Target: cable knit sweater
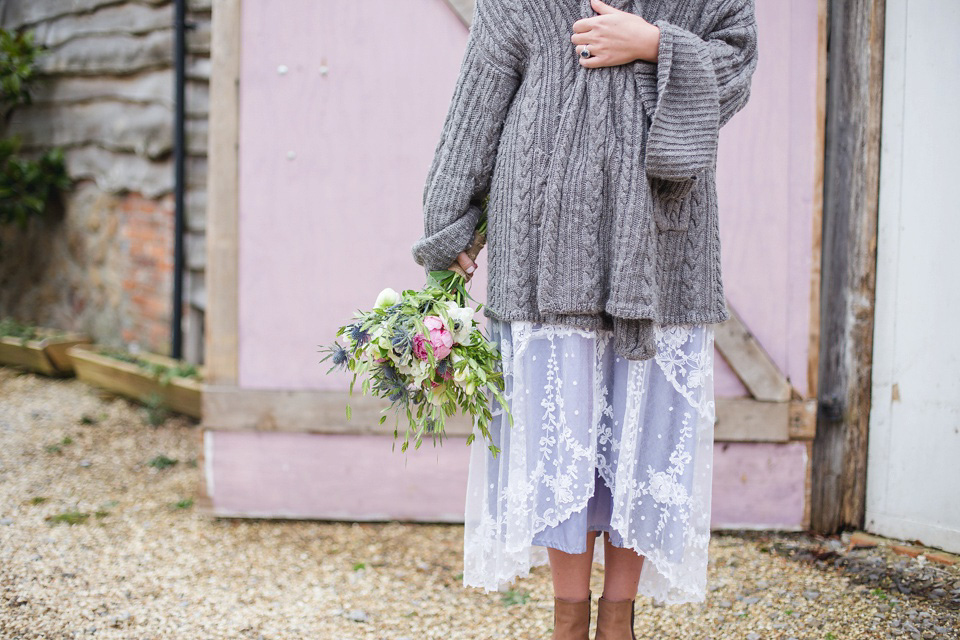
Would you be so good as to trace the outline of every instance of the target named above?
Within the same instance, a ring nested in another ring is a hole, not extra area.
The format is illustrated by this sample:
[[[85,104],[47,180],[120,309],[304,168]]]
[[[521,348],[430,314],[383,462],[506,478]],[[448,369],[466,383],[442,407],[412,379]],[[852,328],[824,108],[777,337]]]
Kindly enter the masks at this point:
[[[719,323],[729,318],[722,283],[715,171],[719,129],[747,102],[757,58],[754,0],[607,0],[614,7],[638,14],[660,29],[657,62],[638,60],[622,65],[589,69],[581,66],[570,38],[574,20],[595,15],[589,0],[477,0],[460,73],[423,191],[424,235],[411,247],[415,261],[429,270],[447,268],[470,243],[488,193],[488,285],[485,315],[507,321],[520,319],[613,330],[616,353],[633,360],[655,356],[652,324]]]

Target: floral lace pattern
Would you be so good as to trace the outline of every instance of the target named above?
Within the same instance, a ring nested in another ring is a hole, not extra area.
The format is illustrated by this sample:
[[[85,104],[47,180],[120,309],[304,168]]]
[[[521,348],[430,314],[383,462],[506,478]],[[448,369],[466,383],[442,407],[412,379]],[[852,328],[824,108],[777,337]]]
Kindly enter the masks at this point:
[[[531,567],[548,563],[546,548],[532,543],[537,535],[585,509],[594,492],[597,473],[613,495],[610,522],[616,538],[645,557],[638,592],[666,604],[703,601],[705,596],[715,410],[713,390],[713,329],[711,325],[655,325],[657,354],[653,359],[633,361],[617,356],[612,347],[612,332],[522,321],[501,322],[491,318],[489,335],[501,349],[506,395],[515,423],[508,424],[498,403],[493,401],[492,438],[502,452],[495,460],[479,435],[471,446],[465,516],[463,585],[495,590],[528,573]],[[594,560],[602,563],[603,543],[595,545]]]

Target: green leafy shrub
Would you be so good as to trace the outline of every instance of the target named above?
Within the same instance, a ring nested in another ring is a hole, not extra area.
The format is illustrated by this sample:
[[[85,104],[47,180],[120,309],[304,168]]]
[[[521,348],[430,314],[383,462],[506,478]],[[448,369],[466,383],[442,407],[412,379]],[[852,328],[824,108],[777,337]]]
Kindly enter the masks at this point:
[[[48,150],[36,158],[28,158],[20,155],[21,143],[19,137],[0,139],[0,224],[16,223],[20,228],[25,228],[30,218],[44,214],[52,200],[62,191],[68,189],[72,182],[68,176],[62,150],[58,148]],[[36,59],[45,50],[34,42],[33,32],[14,33],[0,28],[0,114],[6,123],[14,107],[31,103],[30,85],[36,78]]]

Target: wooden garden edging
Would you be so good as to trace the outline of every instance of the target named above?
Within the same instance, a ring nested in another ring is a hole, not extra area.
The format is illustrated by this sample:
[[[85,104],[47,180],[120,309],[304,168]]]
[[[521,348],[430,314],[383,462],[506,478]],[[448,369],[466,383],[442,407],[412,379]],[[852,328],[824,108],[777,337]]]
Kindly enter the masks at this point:
[[[174,376],[165,384],[149,373],[133,363],[116,359],[96,352],[96,345],[78,344],[67,350],[67,354],[72,360],[79,379],[96,387],[143,402],[148,402],[153,394],[157,394],[165,405],[174,411],[200,419],[202,415],[202,381],[184,377]],[[179,361],[159,354],[141,353],[136,356],[147,361],[174,368]],[[203,375],[202,367],[197,369]]]
[[[12,336],[0,336],[0,364],[17,366],[49,376],[68,376],[73,374],[74,370],[73,364],[66,352],[72,346],[91,342],[90,338],[81,334],[71,333],[60,333],[55,336],[51,330],[51,335],[38,339],[25,340]]]

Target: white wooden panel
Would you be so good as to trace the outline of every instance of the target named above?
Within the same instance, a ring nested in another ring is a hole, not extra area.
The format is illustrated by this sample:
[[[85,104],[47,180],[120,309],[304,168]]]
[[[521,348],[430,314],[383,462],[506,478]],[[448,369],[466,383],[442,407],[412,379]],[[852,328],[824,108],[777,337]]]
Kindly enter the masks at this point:
[[[960,550],[960,434],[960,333],[955,329],[960,312],[960,258],[956,247],[960,233],[960,202],[954,193],[960,168],[960,126],[955,105],[960,104],[960,4],[937,0],[890,0],[887,5],[885,45],[883,136],[882,147],[872,405],[869,436],[866,528],[887,536],[914,539],[955,552]]]

